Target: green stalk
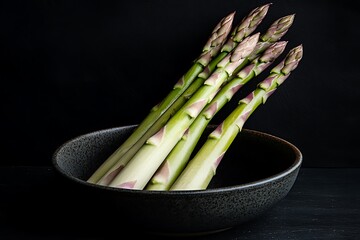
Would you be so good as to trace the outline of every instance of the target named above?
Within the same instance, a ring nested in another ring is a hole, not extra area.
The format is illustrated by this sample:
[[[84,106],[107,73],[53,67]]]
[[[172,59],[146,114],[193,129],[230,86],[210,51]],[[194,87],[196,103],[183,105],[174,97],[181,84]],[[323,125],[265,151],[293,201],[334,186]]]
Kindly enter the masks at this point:
[[[161,103],[152,108],[150,112],[136,128],[132,134],[116,149],[88,179],[87,181],[91,183],[95,183],[99,181],[102,176],[134,145],[166,110],[173,104],[176,99],[178,99],[209,63],[220,51],[230,32],[234,16],[235,13],[231,13],[219,22],[212,32],[211,36],[203,48],[202,53],[194,62],[192,66],[180,79],[174,86],[170,93],[165,97]]]
[[[221,89],[207,106],[202,111],[190,126],[180,141],[176,145],[156,172],[147,185],[145,189],[148,190],[169,190],[170,187],[174,182],[184,168],[203,132],[210,121],[214,116],[234,95],[241,87],[253,78],[258,75],[271,65],[276,58],[283,52],[288,42],[282,41],[272,44],[262,55],[262,56],[255,59],[245,68],[238,73],[235,78],[230,81],[225,85]]]
[[[239,104],[212,133],[209,134],[208,138],[194,157],[190,160],[185,168],[170,188],[170,191],[183,190],[197,190],[206,189],[214,175],[216,174],[216,170],[226,152],[237,135],[242,130],[243,126],[249,117],[256,109],[259,105],[264,104],[274,91],[288,78],[290,74],[298,65],[303,53],[302,47],[301,45],[291,50],[283,61],[271,70],[270,75],[264,80],[258,84],[257,88],[246,97],[240,100]]]
[[[215,69],[218,63],[226,57],[243,39],[251,34],[261,22],[265,16],[270,5],[266,4],[251,11],[233,31],[230,37],[223,46],[219,54],[211,61],[191,84],[182,94],[182,95],[173,102],[172,106],[165,111],[139,139],[128,151],[121,156],[118,161],[96,182],[101,185],[108,185],[111,180],[117,175],[145,142],[149,138],[158,131],[162,127],[164,126],[171,116],[175,114],[196,91],[202,86],[204,82]]]
[[[238,66],[254,49],[259,38],[259,33],[246,38],[227,56],[217,65],[217,68],[196,92],[155,135],[149,138],[146,142],[110,183],[109,186],[118,188],[143,189],[158,168],[172,149],[181,138],[184,133],[205,106],[218,90],[222,84],[228,77],[232,75],[234,71]]]

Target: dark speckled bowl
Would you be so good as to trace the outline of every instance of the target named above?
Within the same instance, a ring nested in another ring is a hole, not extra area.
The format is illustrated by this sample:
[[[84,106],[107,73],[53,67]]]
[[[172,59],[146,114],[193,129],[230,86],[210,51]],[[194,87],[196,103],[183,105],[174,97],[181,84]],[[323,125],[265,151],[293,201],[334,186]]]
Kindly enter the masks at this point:
[[[106,158],[131,132],[136,127],[134,125],[101,130],[80,136],[65,143],[57,149],[53,156],[53,165],[64,181],[63,183],[72,194],[74,204],[87,209],[92,219],[90,221],[114,223],[116,225],[107,228],[119,232],[123,228],[130,227],[149,232],[165,234],[202,234],[211,233],[228,229],[258,217],[277,203],[287,195],[296,180],[302,161],[302,155],[298,148],[283,139],[261,132],[245,129],[238,135],[218,167],[217,172],[207,190],[189,191],[152,191],[119,189],[101,186],[87,183],[86,180],[91,174]],[[80,196],[82,200],[76,199],[74,193]],[[212,127],[208,127],[208,133]]]

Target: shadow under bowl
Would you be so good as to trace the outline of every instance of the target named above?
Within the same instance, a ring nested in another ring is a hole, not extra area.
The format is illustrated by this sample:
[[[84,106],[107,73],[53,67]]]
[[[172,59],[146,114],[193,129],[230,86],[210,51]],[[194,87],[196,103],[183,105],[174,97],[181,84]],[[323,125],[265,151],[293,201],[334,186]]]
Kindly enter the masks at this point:
[[[287,195],[296,180],[302,161],[302,155],[299,149],[288,141],[266,133],[247,129],[243,129],[231,145],[221,162],[207,190],[177,191],[160,191],[134,190],[114,188],[89,183],[85,182],[100,165],[131,133],[137,125],[131,125],[116,128],[100,130],[79,136],[64,143],[53,154],[52,162],[55,169],[60,175],[66,185],[66,189],[72,189],[73,205],[85,208],[91,217],[90,221],[103,222],[108,222],[107,227],[117,232],[122,230],[118,228],[135,228],[140,231],[164,234],[188,235],[212,233],[228,229],[256,218],[272,207]],[[207,136],[214,127],[209,126],[203,136]],[[110,228],[113,223],[117,228]],[[199,142],[205,141],[204,137]]]

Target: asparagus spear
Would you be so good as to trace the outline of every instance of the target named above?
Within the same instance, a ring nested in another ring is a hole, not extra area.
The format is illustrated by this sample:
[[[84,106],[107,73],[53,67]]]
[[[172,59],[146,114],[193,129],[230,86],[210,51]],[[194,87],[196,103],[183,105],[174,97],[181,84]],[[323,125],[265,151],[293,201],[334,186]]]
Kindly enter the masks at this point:
[[[283,61],[271,70],[270,75],[264,80],[258,84],[257,88],[246,97],[239,101],[239,105],[233,111],[213,132],[209,134],[208,138],[194,157],[190,160],[188,164],[170,188],[170,191],[181,190],[197,190],[206,189],[216,172],[217,167],[226,152],[237,135],[242,129],[245,122],[261,103],[265,103],[268,98],[289,76],[290,74],[297,66],[302,57],[303,51],[302,45],[299,46],[291,50]]]
[[[259,57],[255,59],[245,68],[238,73],[236,77],[226,84],[216,95],[212,100],[202,111],[187,130],[182,138],[176,145],[156,172],[147,185],[145,189],[148,190],[168,190],[183,169],[190,158],[191,154],[200,138],[207,125],[214,116],[233,96],[240,88],[250,80],[264,71],[267,67],[271,65],[276,58],[283,52],[286,46],[287,42],[281,41],[276,43],[271,46]]]
[[[261,22],[267,13],[270,3],[265,5],[261,6],[254,9],[245,17],[237,27],[235,27],[230,37],[222,48],[220,52],[207,66],[198,76],[177,100],[173,102],[172,106],[167,109],[153,124],[139,139],[127,152],[121,156],[120,155],[118,161],[96,182],[101,185],[108,185],[111,180],[115,177],[135,154],[148,138],[157,132],[161,127],[165,125],[169,118],[185,104],[185,103],[205,81],[214,70],[217,64],[227,56],[243,39],[251,34]]]
[[[152,108],[150,112],[136,128],[134,132],[127,138],[125,142],[121,144],[117,150],[105,160],[103,164],[93,173],[87,181],[91,183],[96,183],[117,161],[125,153],[130,149],[149,128],[172,104],[188,87],[204,69],[209,63],[220,51],[230,32],[235,13],[234,12],[223,18],[218,24],[217,24],[208,40],[203,48],[202,53],[194,62],[192,66],[178,81],[168,95],[164,98],[162,102]]]
[[[186,130],[213,96],[222,84],[245,59],[254,49],[259,38],[259,32],[244,39],[236,48],[219,63],[217,68],[198,90],[169,120],[164,127],[146,141],[146,142],[115,178],[110,182],[109,186],[118,188],[143,189],[152,176],[164,160],[167,155],[180,139]]]

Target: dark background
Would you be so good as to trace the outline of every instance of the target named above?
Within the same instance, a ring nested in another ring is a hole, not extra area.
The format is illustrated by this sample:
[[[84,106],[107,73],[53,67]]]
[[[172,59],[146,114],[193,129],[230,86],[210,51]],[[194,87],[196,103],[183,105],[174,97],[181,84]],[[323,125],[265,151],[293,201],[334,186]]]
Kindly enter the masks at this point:
[[[64,142],[81,134],[102,129],[138,123],[144,118],[152,106],[162,99],[199,54],[210,33],[220,19],[231,12],[236,10],[235,25],[254,8],[270,1],[213,0],[93,1],[44,1],[1,1],[0,14],[1,97],[1,165],[51,165],[51,154]],[[270,133],[290,141],[300,148],[304,156],[304,167],[360,167],[358,152],[358,140],[360,116],[358,108],[359,98],[359,30],[358,25],[359,11],[351,1],[285,1],[273,1],[266,17],[257,30],[262,32],[274,21],[283,16],[296,13],[295,22],[283,39],[289,41],[287,48],[279,60],[293,47],[303,43],[304,56],[299,66],[275,94],[250,117],[245,127]],[[212,120],[217,123],[236,105],[237,101],[255,86],[255,81],[242,89],[230,103]],[[254,81],[262,80],[268,72],[266,71]]]

